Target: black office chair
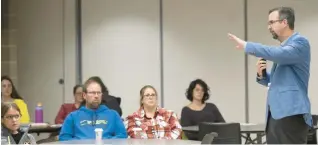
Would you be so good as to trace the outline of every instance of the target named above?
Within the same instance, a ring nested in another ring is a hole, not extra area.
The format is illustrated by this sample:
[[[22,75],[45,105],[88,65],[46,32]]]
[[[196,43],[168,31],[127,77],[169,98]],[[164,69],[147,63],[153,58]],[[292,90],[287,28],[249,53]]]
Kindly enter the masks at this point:
[[[202,141],[201,140],[201,144],[212,144],[212,143],[214,139],[214,138],[218,137],[218,134],[214,132],[212,132],[210,133],[205,135]]]
[[[241,131],[239,123],[213,123],[203,122],[199,124],[199,140],[203,140],[204,136],[209,133],[214,132],[218,134],[218,136],[213,140],[212,144],[241,144],[241,136],[240,131]]]
[[[307,144],[317,144],[317,131],[315,129],[311,129],[308,134],[307,139]],[[317,126],[318,122],[318,115],[312,115],[313,125],[316,126]]]
[[[121,98],[119,97],[115,97],[119,105],[121,104]]]

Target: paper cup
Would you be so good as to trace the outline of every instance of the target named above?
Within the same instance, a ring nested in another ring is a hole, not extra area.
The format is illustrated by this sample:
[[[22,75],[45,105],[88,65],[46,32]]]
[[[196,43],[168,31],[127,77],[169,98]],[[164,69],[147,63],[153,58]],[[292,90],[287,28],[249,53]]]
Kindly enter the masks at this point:
[[[102,140],[102,136],[103,130],[102,128],[96,128],[95,131],[95,136],[96,140]]]

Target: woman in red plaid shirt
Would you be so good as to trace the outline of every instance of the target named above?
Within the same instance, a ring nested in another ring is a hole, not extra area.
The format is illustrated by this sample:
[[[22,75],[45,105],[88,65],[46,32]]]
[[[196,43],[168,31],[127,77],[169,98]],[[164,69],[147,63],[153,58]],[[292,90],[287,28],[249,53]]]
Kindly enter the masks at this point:
[[[147,85],[140,90],[140,108],[135,112],[127,117],[125,121],[125,126],[128,134],[130,138],[149,139],[181,139],[182,128],[180,124],[176,114],[172,111],[162,108],[158,107],[157,103],[158,99],[156,90],[153,86]]]

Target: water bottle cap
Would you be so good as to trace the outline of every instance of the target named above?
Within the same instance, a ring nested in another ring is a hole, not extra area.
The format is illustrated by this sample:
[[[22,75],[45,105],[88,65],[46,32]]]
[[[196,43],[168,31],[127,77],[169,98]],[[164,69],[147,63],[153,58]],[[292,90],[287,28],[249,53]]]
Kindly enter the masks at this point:
[[[42,106],[42,103],[40,102],[36,105],[38,106]]]
[[[101,128],[95,128],[95,132],[102,132],[104,130]]]

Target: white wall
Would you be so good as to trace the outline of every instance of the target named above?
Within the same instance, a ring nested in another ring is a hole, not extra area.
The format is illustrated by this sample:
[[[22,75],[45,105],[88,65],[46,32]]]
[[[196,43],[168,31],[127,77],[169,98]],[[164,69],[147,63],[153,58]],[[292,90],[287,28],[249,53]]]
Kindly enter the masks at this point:
[[[17,1],[3,0],[1,2],[1,55],[1,75],[9,75],[15,85],[18,85],[17,72],[17,59],[16,32],[17,27],[16,26],[17,22],[17,18],[16,16],[17,10],[16,8],[11,6],[10,3],[13,3]]]
[[[243,53],[235,50],[232,43],[226,37],[226,32],[231,32],[243,38],[244,36],[243,1],[217,1],[202,0],[194,2],[189,0],[163,0],[163,17],[164,87],[164,107],[174,110],[180,115],[181,108],[189,103],[184,94],[190,82],[196,78],[202,78],[210,85],[212,97],[209,101],[215,103],[220,109],[227,121],[245,121],[245,107],[244,57]],[[159,36],[159,1],[137,1],[133,3],[129,1],[97,1],[91,2],[83,1],[83,72],[85,80],[92,75],[101,75],[112,93],[123,98],[123,105],[124,116],[136,110],[137,104],[131,106],[131,102],[138,102],[138,91],[143,84],[153,84],[160,85]],[[248,35],[250,40],[262,42],[268,44],[279,44],[272,40],[266,29],[268,10],[276,5],[272,4],[249,1],[248,18]],[[266,96],[266,89],[255,83],[255,57],[249,57],[249,72],[250,122],[264,122]],[[294,6],[297,1],[281,1],[278,3]],[[302,14],[305,9],[296,8],[296,15],[306,15],[315,13]],[[149,62],[147,54],[157,57]],[[151,70],[155,77],[151,76],[143,70]],[[297,30],[305,32],[300,26]],[[305,5],[312,5],[308,0]],[[154,31],[148,32],[149,26]],[[310,94],[315,94],[311,88]],[[135,59],[131,59],[132,52]],[[318,70],[313,67],[312,72]],[[316,76],[312,73],[312,80]],[[130,82],[122,84],[116,82]],[[132,47],[136,52],[130,51]],[[132,62],[127,66],[127,61]],[[136,65],[137,61],[142,63]],[[148,20],[145,26],[145,19]],[[229,3],[234,4],[229,7]],[[225,12],[224,7],[228,7]],[[148,41],[139,40],[144,39]]]
[[[82,2],[82,21],[83,63],[82,69],[83,71],[83,81],[94,75],[100,76],[112,95],[118,96],[122,98],[121,106],[123,110],[123,118],[135,111],[139,108],[139,91],[145,84],[152,84],[160,93],[160,75],[159,22],[159,0],[106,0],[86,0]]]
[[[318,0],[305,0],[301,1],[293,0],[272,0],[262,1],[248,0],[248,40],[259,42],[270,45],[279,45],[279,42],[272,39],[272,37],[267,28],[268,15],[268,11],[272,8],[279,6],[290,6],[294,8],[296,17],[295,30],[299,32],[308,38],[310,42],[311,46],[311,74],[309,88],[309,95],[311,100],[312,108],[312,113],[318,114],[318,97],[317,99],[318,92],[317,87],[313,87],[318,85],[318,65],[317,67],[318,60],[316,56],[318,55],[318,49],[317,51],[318,43],[316,38],[318,31],[317,27],[318,23],[318,8],[317,10]],[[265,116],[267,89],[259,85],[255,82],[256,68],[256,64],[257,58],[250,56],[249,59],[249,91],[250,105],[249,103],[250,111],[250,122],[261,123],[265,121]],[[267,68],[270,72],[271,66]]]
[[[211,94],[210,98],[208,102],[212,102],[216,104],[220,110],[226,121],[238,121],[242,122],[245,120],[244,69],[244,53],[235,50],[235,46],[228,40],[227,33],[230,32],[244,38],[243,0],[224,0],[220,1],[206,0],[195,1],[189,0],[163,0],[163,27],[164,31],[163,35],[164,43],[164,103],[166,108],[176,111],[180,117],[182,108],[190,103],[186,98],[185,93],[191,81],[197,78],[201,78],[209,85]]]
[[[196,78],[202,78],[210,85],[212,94],[210,101],[217,104],[227,120],[232,121],[244,121],[244,56],[241,52],[235,51],[233,46],[229,42],[226,35],[229,31],[234,33],[239,36],[243,36],[243,5],[242,1],[235,1],[233,8],[230,13],[218,14],[229,1],[225,1],[218,3],[207,0],[198,2],[193,4],[191,1],[175,1],[163,1],[163,28],[164,34],[163,38],[164,58],[164,107],[175,110],[179,115],[182,107],[188,104],[184,94],[186,89],[191,81]],[[139,90],[144,84],[154,84],[160,93],[160,69],[159,28],[159,0],[141,0],[132,2],[128,1],[97,1],[91,2],[83,1],[83,74],[84,80],[93,75],[98,75],[102,77],[112,94],[122,97],[124,116],[130,114],[138,108]],[[231,102],[232,109],[227,108],[229,99],[236,100]],[[223,91],[224,86],[233,91]],[[176,5],[183,8],[176,9]],[[231,73],[234,68],[236,73]]]
[[[46,2],[35,0],[29,1],[20,1],[18,13],[18,36],[18,67],[19,85],[24,87],[18,87],[21,94],[25,99],[28,104],[29,112],[31,117],[31,121],[34,121],[34,110],[37,103],[42,101],[45,110],[44,121],[53,121],[55,116],[48,115],[47,112],[57,112],[59,108],[54,106],[62,103],[62,94],[63,88],[58,83],[58,77],[62,77],[63,73],[62,67],[63,59],[62,52],[63,48],[62,43],[62,1],[50,1]]]
[[[75,22],[72,21],[75,19],[75,0],[70,0],[66,1],[60,0],[49,1],[33,0],[26,1],[19,1],[18,3],[14,3],[17,8],[17,13],[18,21],[17,28],[18,66],[19,92],[25,99],[28,105],[31,121],[34,121],[34,110],[37,102],[42,102],[44,109],[44,121],[53,123],[58,110],[60,106],[63,102],[69,102],[73,100],[72,88],[75,84]],[[61,86],[58,82],[59,78],[64,78],[65,84]]]
[[[65,80],[64,89],[64,102],[70,102],[68,103],[74,102],[73,92],[73,88],[76,84],[76,32],[76,11],[75,0],[64,0],[63,7],[63,12],[64,16],[63,18],[64,26],[63,28],[64,40],[63,44],[64,48],[63,54],[64,60],[64,82]]]
[[[202,0],[193,1],[187,0],[163,0],[163,27],[164,77],[164,107],[175,110],[179,116],[182,107],[188,104],[185,95],[185,91],[191,81],[197,78],[203,78],[211,88],[211,97],[209,101],[215,103],[219,108],[227,121],[245,121],[244,94],[245,85],[244,78],[244,54],[234,49],[234,44],[227,39],[226,32],[231,32],[242,38],[244,37],[243,6],[243,0],[224,0],[220,1]],[[122,98],[123,117],[137,110],[139,97],[139,89],[146,84],[153,84],[160,93],[160,43],[159,0],[97,0],[93,1],[83,0],[82,4],[83,58],[83,81],[93,75],[101,76],[111,93]],[[41,101],[47,106],[45,121],[53,122],[57,110],[61,102],[73,102],[72,89],[75,83],[75,0],[64,1],[58,0],[53,1],[29,0],[18,2],[17,47],[19,91],[28,103],[32,119],[36,102]],[[317,53],[318,42],[313,38],[317,33],[318,16],[316,7],[318,0],[305,0],[301,1],[291,0],[272,0],[264,2],[248,0],[248,35],[250,40],[270,44],[279,44],[272,39],[267,29],[267,20],[268,10],[273,7],[282,5],[293,6],[296,11],[296,30],[309,38],[312,48],[312,59],[310,88],[309,92],[312,104],[312,112],[318,114],[317,100],[318,91],[313,89],[317,84],[318,71],[317,64]],[[255,83],[255,68],[256,58],[249,56],[249,76],[250,122],[264,122],[266,89]],[[66,81],[64,86],[58,85],[58,79],[63,77]]]

